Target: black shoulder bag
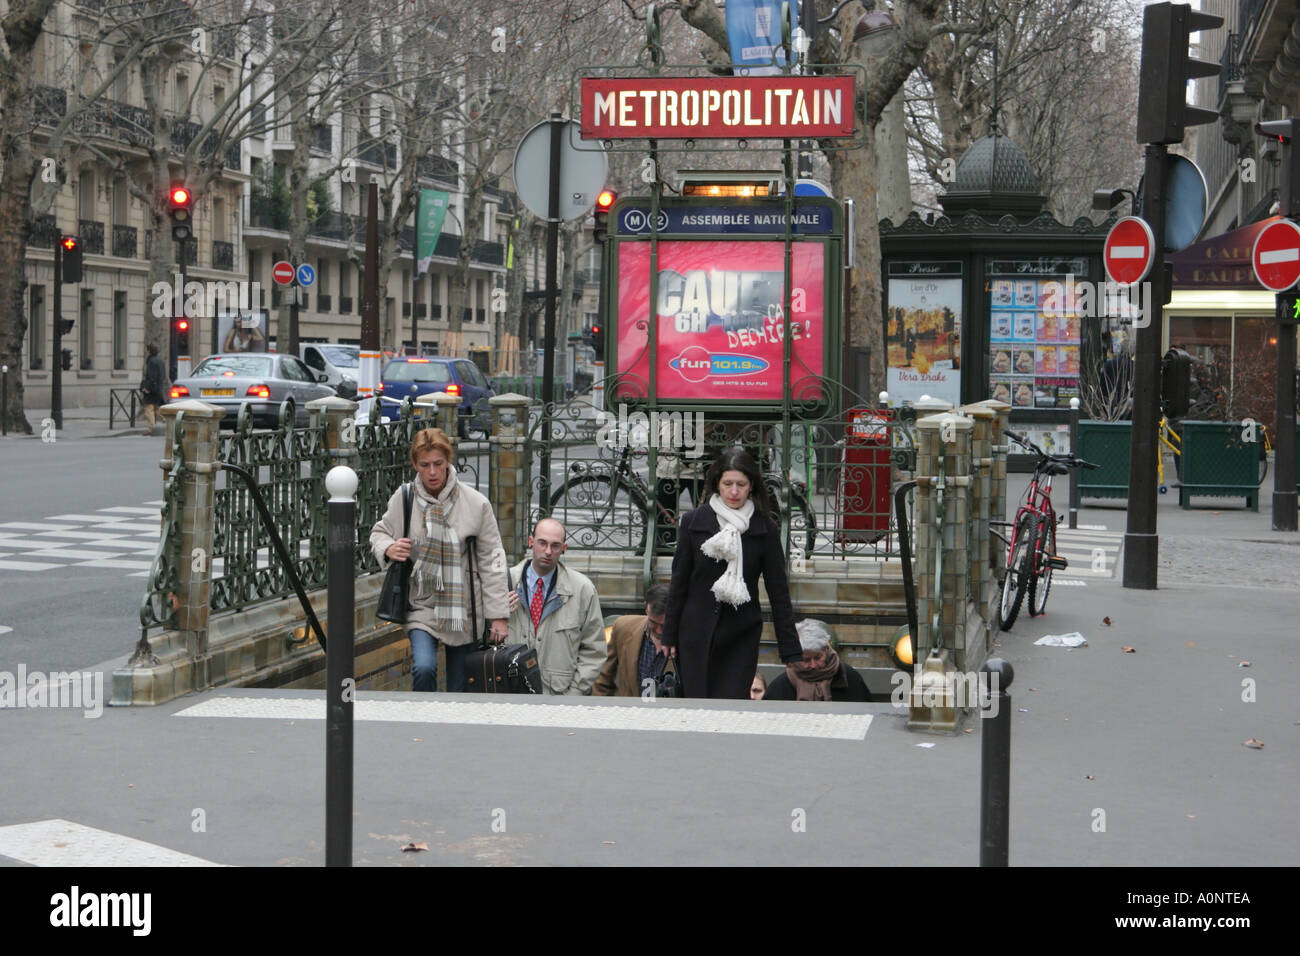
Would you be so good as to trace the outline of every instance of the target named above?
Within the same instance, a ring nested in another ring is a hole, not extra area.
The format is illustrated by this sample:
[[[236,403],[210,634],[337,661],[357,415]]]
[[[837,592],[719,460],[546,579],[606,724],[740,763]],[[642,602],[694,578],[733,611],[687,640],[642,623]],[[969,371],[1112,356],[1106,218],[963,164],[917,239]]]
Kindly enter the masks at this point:
[[[390,563],[384,580],[376,610],[376,618],[393,623],[404,624],[407,618],[409,581],[413,563],[411,559],[402,562],[394,561]],[[409,529],[414,493],[413,483],[406,483],[403,492],[403,509],[404,515],[402,537],[409,538]]]
[[[478,641],[476,649],[466,654],[467,691],[485,693],[540,694],[542,690],[536,650],[524,644],[491,645],[488,641],[490,630],[485,620],[483,633],[479,634],[477,619],[474,578],[477,563],[476,537],[467,537],[470,572],[469,579],[471,614],[471,633]],[[513,589],[507,569],[508,588]]]

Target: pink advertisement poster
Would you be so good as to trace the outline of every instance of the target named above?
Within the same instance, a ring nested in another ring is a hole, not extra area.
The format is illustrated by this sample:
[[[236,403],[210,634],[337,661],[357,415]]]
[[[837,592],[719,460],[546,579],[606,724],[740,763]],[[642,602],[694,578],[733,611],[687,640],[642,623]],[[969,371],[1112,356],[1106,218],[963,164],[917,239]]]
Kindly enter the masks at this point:
[[[649,243],[625,242],[619,246],[619,289],[616,368],[621,377],[620,397],[646,397],[649,386],[649,329],[657,328],[657,387],[660,400],[751,400],[780,401],[783,397],[783,309],[784,245],[778,241],[659,241],[657,321],[649,321]],[[823,396],[824,314],[824,247],[821,243],[797,242],[793,245],[790,383],[795,400],[818,400]]]

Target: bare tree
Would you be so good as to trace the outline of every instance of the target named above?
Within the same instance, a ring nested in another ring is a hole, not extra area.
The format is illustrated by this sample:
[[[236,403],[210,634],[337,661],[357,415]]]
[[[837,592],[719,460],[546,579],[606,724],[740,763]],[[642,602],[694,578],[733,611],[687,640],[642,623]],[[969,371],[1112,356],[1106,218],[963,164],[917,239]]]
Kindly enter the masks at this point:
[[[859,91],[854,113],[862,136],[862,149],[827,151],[832,187],[838,195],[853,196],[859,205],[856,257],[858,264],[850,278],[854,309],[846,318],[847,344],[868,349],[870,368],[867,383],[855,383],[869,395],[885,387],[884,323],[881,308],[881,258],[878,230],[878,168],[876,150],[876,128],[888,104],[924,56],[931,43],[933,25],[941,0],[902,0],[893,7],[898,29],[863,42],[855,42],[854,29],[865,8],[860,2],[841,7],[833,20],[818,31],[809,57],[816,63],[860,65],[865,71],[866,87]],[[681,0],[678,6],[681,18],[701,35],[701,57],[719,71],[727,70],[730,61],[724,17],[714,0]],[[834,12],[830,0],[819,0],[813,5],[820,20]]]

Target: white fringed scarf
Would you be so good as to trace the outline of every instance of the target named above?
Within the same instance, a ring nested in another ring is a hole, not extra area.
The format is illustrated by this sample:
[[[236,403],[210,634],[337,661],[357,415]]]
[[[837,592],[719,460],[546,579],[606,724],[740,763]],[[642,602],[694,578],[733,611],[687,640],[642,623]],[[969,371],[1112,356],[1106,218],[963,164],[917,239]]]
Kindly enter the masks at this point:
[[[727,568],[712,586],[712,590],[718,600],[737,608],[753,599],[744,581],[741,565],[742,548],[741,535],[747,530],[755,509],[753,501],[749,499],[738,509],[729,508],[718,495],[710,496],[709,505],[718,517],[720,530],[702,545],[703,554],[713,559],[727,562]]]

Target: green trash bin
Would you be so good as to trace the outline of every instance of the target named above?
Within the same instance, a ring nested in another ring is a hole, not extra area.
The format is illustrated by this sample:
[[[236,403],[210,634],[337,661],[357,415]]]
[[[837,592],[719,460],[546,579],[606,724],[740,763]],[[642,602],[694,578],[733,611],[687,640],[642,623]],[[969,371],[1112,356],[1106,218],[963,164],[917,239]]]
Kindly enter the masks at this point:
[[[1261,469],[1260,454],[1262,437],[1255,426],[1244,425],[1239,422],[1185,421],[1180,425],[1182,458],[1182,482],[1180,490],[1180,506],[1188,510],[1193,496],[1224,497],[1244,497],[1250,510],[1258,512]]]
[[[1083,420],[1078,423],[1078,447],[1074,452],[1080,457],[1099,466],[1096,470],[1083,469],[1079,471],[1078,485],[1080,497],[1127,498],[1129,490],[1131,423],[1127,421],[1114,422]]]

